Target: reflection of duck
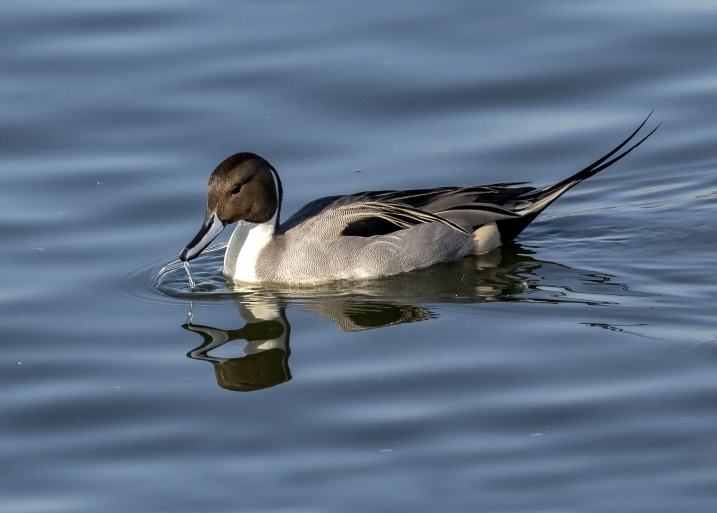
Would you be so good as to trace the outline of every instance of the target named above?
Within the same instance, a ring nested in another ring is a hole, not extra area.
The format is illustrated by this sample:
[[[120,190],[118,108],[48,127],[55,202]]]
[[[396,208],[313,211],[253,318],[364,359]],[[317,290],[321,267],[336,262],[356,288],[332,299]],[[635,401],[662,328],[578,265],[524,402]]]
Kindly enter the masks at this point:
[[[619,160],[643,142],[652,132],[622,153],[615,156],[645,124],[646,120],[631,136],[611,152],[576,174],[541,191],[520,182],[468,187],[455,187],[402,191],[373,191],[321,198],[308,203],[286,221],[281,223],[282,186],[277,172],[266,160],[252,153],[238,153],[228,158],[215,169],[209,180],[207,192],[207,212],[201,229],[179,256],[185,262],[196,258],[228,224],[239,222],[225,252],[224,275],[240,281],[299,284],[387,276],[488,252],[513,239],[547,207],[569,189]]]
[[[188,357],[213,362],[218,385],[223,388],[236,391],[253,391],[271,387],[289,381],[291,377],[288,361],[291,353],[289,348],[290,326],[285,312],[288,306],[297,307],[333,321],[342,332],[354,332],[428,320],[438,316],[438,310],[425,304],[436,305],[454,303],[471,304],[503,301],[578,302],[590,304],[620,301],[620,296],[633,298],[645,295],[629,291],[626,285],[613,281],[611,276],[593,272],[576,270],[554,263],[535,260],[525,250],[517,246],[502,248],[488,254],[405,274],[380,279],[327,284],[311,287],[270,287],[242,286],[229,282],[227,294],[219,294],[219,299],[232,299],[237,304],[240,315],[248,322],[242,329],[227,330],[186,323],[183,328],[200,334],[204,340],[202,345],[188,353]],[[241,358],[229,354],[227,343],[239,340],[247,341]]]

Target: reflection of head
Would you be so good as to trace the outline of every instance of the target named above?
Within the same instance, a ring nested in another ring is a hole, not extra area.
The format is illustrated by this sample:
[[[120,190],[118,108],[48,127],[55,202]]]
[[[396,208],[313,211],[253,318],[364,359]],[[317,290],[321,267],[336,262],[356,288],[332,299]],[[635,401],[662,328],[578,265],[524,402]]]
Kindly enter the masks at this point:
[[[218,385],[225,389],[235,391],[255,391],[275,386],[290,380],[291,376],[288,361],[290,355],[289,342],[289,326],[282,311],[274,319],[247,323],[243,328],[234,330],[225,330],[199,325],[185,324],[183,328],[201,335],[204,341],[200,346],[186,354],[190,358],[209,361],[213,364]],[[223,357],[210,354],[230,342],[238,340],[247,341],[243,349],[246,356],[240,357]]]
[[[291,380],[290,370],[288,364],[289,352],[278,348],[274,348],[245,356],[240,358],[218,359],[212,361],[214,367],[217,383],[222,388],[234,391],[254,391],[272,387]]]

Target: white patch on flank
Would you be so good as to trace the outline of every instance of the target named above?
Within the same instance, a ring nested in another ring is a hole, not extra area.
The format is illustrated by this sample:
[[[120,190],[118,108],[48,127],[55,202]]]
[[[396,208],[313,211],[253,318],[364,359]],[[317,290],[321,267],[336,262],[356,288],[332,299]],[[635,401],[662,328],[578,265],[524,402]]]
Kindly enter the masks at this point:
[[[501,245],[500,233],[495,222],[492,222],[481,227],[474,232],[475,249],[474,254],[479,255],[493,250],[497,248]]]
[[[256,271],[256,263],[260,252],[271,240],[274,233],[276,222],[276,213],[269,222],[259,224],[244,222],[240,222],[233,233],[226,250],[224,264],[224,275],[237,280],[248,282],[257,282]]]

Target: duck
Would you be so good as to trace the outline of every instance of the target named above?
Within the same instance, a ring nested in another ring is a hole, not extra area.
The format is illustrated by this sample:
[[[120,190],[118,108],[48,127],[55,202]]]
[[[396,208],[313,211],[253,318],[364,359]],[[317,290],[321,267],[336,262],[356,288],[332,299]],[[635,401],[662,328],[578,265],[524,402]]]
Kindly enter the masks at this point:
[[[268,161],[256,154],[248,152],[235,153],[216,166],[208,181],[206,214],[200,230],[180,254],[180,260],[186,263],[198,257],[226,226],[237,223],[225,251],[223,273],[227,279],[250,283],[305,284],[384,277],[489,252],[514,239],[546,208],[571,188],[622,159],[652,135],[659,125],[637,142],[626,148],[648,121],[649,115],[629,137],[607,154],[568,178],[546,188],[538,189],[525,182],[511,182],[463,187],[442,187],[427,189],[370,191],[319,198],[306,204],[285,221],[281,220],[283,189],[278,172]]]

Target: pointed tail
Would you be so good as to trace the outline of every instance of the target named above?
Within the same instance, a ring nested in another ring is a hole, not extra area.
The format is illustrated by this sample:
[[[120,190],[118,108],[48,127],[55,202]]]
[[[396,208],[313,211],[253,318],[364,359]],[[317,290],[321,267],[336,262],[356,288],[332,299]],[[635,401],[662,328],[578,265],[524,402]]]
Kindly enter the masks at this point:
[[[568,178],[556,184],[539,191],[532,191],[521,197],[515,199],[517,204],[512,210],[516,213],[521,214],[521,219],[512,219],[498,222],[498,227],[501,233],[501,238],[504,243],[514,238],[526,227],[546,208],[563,194],[576,185],[610,166],[623,158],[640,145],[660,127],[661,123],[639,141],[618,155],[614,156],[630,142],[644,126],[652,114],[652,111],[638,128],[625,140],[610,152],[582,170]]]

